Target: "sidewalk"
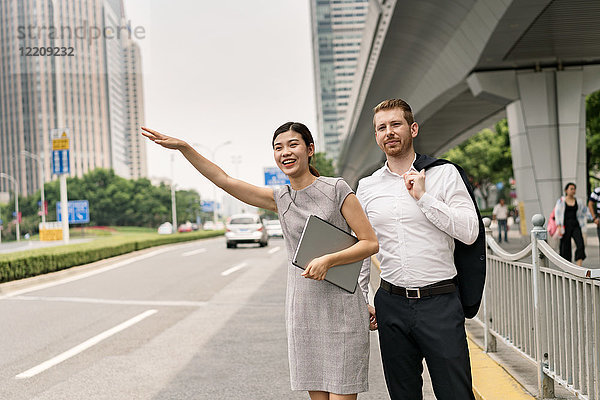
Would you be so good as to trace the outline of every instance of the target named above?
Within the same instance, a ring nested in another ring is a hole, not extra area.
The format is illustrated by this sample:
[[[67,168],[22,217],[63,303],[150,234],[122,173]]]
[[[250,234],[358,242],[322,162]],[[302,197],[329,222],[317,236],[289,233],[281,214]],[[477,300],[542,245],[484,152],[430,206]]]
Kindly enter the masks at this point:
[[[596,225],[592,223],[588,223],[585,232],[583,232],[584,238],[586,257],[582,265],[589,268],[600,268],[600,247],[596,229]],[[530,243],[530,235],[523,236],[522,237],[514,224],[508,232],[508,242],[499,243],[502,248],[511,253],[515,253],[521,250]],[[558,242],[550,237],[547,242],[558,252]],[[498,240],[498,234],[497,227],[492,227],[493,236],[496,241]],[[573,243],[573,250],[575,249],[575,245]]]
[[[518,399],[535,398],[538,392],[537,383],[537,369],[536,365],[522,356],[514,350],[505,345],[501,340],[497,340],[497,352],[491,353],[484,353],[481,349],[483,345],[483,329],[479,323],[467,319],[466,326],[469,335],[470,343],[475,345],[486,358],[481,358],[479,354],[471,353],[471,360],[474,384],[474,389],[483,388],[487,391],[487,396],[478,396],[478,399]],[[585,248],[587,256],[583,264],[589,268],[600,268],[600,255],[599,242],[596,231],[596,225],[588,224],[584,233]],[[522,236],[514,225],[508,232],[508,241],[499,243],[502,248],[510,253],[518,253],[530,243],[530,235]],[[555,399],[574,399],[578,398],[556,382],[555,387]],[[505,372],[497,378],[487,370],[489,359]],[[549,243],[553,248],[558,249],[558,243],[550,237]],[[494,239],[498,240],[498,232],[496,226],[492,227]],[[505,390],[515,390],[509,396]],[[530,263],[530,256],[522,260]]]

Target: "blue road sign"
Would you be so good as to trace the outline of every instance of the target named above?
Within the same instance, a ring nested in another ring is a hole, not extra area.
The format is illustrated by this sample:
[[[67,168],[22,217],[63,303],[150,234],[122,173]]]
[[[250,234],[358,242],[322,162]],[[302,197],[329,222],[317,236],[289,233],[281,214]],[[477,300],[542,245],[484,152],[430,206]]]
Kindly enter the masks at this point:
[[[53,150],[52,155],[53,174],[66,174],[70,173],[69,150]]]
[[[201,207],[203,212],[213,212],[214,208],[214,201],[202,201]]]
[[[270,167],[268,168],[264,168],[265,184],[267,186],[280,186],[290,184],[289,178],[278,168],[274,167]]]
[[[88,200],[75,200],[73,201],[68,201],[68,214],[69,224],[81,224],[90,222],[89,208],[89,204]],[[61,222],[62,218],[60,208],[60,202],[56,202],[57,216],[57,220]]]

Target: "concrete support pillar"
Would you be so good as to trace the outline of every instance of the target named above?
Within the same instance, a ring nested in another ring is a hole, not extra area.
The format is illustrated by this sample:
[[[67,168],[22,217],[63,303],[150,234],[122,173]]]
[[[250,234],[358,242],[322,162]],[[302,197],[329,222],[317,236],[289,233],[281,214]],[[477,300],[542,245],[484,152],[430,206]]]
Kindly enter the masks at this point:
[[[550,213],[557,199],[563,192],[564,185],[568,182],[575,182],[577,186],[577,196],[586,199],[586,189],[585,95],[600,89],[600,66],[586,66],[561,71],[547,70],[539,72],[521,71],[510,71],[474,73],[467,80],[473,94],[506,105],[514,173],[516,182],[518,199],[525,204],[525,219],[531,231],[531,216],[540,213],[547,217]]]
[[[569,163],[577,159],[567,159],[561,160],[558,131],[557,98],[555,71],[520,73],[516,75],[516,82],[519,95],[519,99],[509,104],[506,109],[508,122],[514,174],[517,187],[517,195],[519,200],[524,202],[525,208],[525,220],[531,230],[530,217],[538,213],[545,215],[549,214],[557,199],[561,194],[561,167],[562,161]]]

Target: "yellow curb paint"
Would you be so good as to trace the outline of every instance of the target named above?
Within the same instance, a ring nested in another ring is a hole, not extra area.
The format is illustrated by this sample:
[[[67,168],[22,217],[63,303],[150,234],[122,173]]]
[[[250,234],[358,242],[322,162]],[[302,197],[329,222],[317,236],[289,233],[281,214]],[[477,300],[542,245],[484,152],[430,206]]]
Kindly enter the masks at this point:
[[[469,338],[467,338],[470,356],[473,379],[473,391],[477,400],[535,400],[512,376],[486,354]]]

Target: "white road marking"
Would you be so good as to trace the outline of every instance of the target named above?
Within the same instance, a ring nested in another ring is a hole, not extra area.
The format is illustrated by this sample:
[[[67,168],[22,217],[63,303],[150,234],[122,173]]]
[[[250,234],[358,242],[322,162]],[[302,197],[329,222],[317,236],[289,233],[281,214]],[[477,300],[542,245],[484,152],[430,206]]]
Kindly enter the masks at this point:
[[[35,301],[63,302],[84,303],[99,304],[122,305],[164,306],[173,307],[201,307],[206,305],[206,302],[188,301],[170,301],[166,300],[164,301],[158,300],[154,301],[150,300],[122,300],[104,299],[92,298],[70,297],[52,297],[30,296],[15,296],[10,299],[12,300]]]
[[[157,310],[148,310],[140,314],[110,329],[99,334],[53,358],[42,363],[22,373],[18,374],[15,378],[20,379],[30,378],[84,351],[121,331],[130,327],[157,312]]]
[[[44,289],[68,283],[106,272],[114,269],[119,268],[144,259],[153,257],[160,254],[171,251],[179,247],[185,246],[186,244],[178,246],[172,246],[165,248],[163,248],[141,255],[124,260],[95,270],[67,277],[55,281],[44,283],[19,290],[14,291],[4,295],[0,295],[0,300],[7,298],[25,294],[30,292]]]
[[[207,251],[205,248],[201,248],[201,249],[194,250],[183,253],[182,252],[182,256],[186,257],[206,252]]]
[[[221,273],[222,276],[226,276],[243,268],[247,266],[248,264],[244,262],[242,263],[237,265],[230,268],[226,270]]]
[[[280,248],[279,246],[278,246],[274,248],[269,250],[268,253],[269,254],[273,254],[281,249]]]

